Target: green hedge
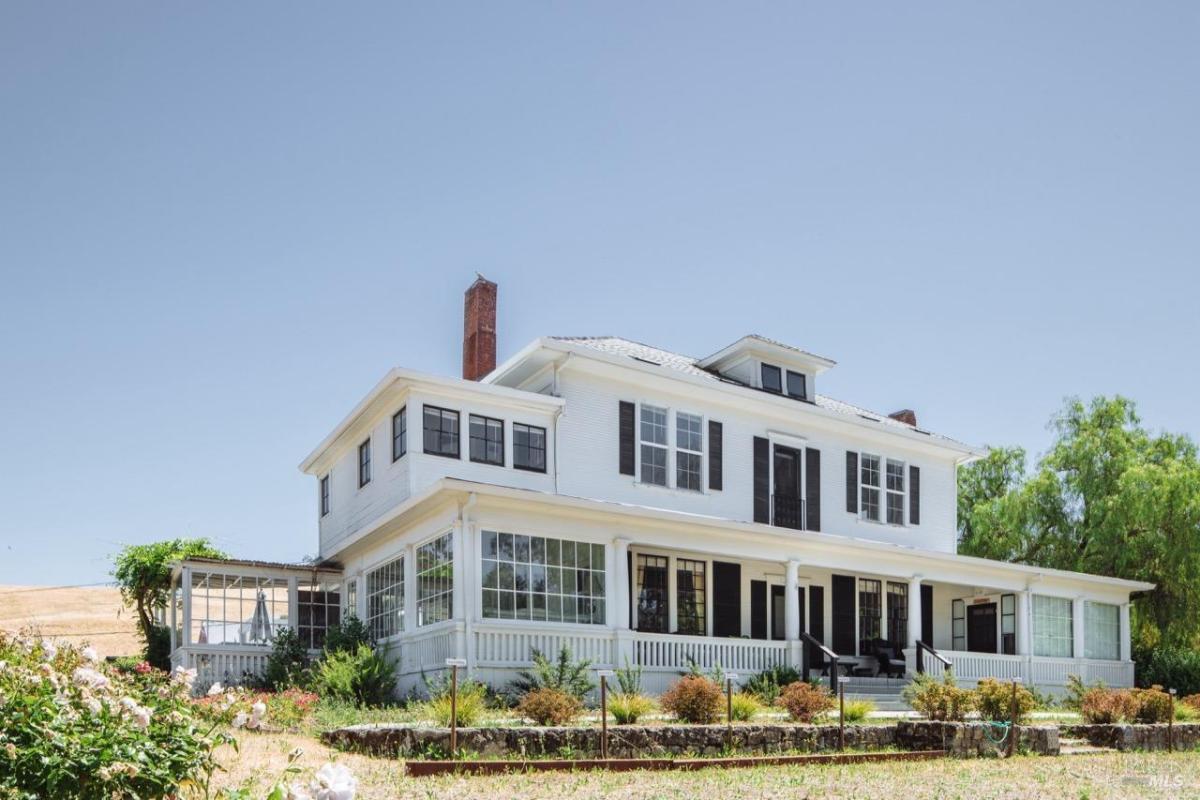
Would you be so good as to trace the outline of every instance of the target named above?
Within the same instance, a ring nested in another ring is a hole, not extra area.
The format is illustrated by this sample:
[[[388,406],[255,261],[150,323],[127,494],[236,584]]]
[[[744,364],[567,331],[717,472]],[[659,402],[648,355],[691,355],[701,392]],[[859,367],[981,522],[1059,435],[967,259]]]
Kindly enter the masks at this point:
[[[1200,693],[1200,650],[1179,648],[1159,647],[1138,650],[1134,655],[1137,686],[1144,687],[1159,685],[1166,689],[1175,688],[1180,697]]]

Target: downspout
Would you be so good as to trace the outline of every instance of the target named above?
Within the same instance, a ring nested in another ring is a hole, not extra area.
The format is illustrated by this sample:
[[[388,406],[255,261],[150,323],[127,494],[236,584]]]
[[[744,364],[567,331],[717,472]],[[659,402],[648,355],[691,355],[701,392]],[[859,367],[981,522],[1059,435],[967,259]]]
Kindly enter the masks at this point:
[[[554,465],[553,479],[554,495],[559,493],[558,481],[559,467],[558,451],[559,433],[559,421],[565,408],[561,406],[555,410],[553,423],[554,439],[553,451]],[[573,357],[573,353],[568,352],[564,357],[556,361],[554,365],[552,381],[552,396],[559,397],[558,375],[560,370]]]
[[[466,544],[470,540],[468,527],[470,523],[470,512],[477,502],[477,496],[476,492],[471,492],[467,500],[459,509],[459,519],[462,535],[463,549],[464,581],[467,573],[475,571],[467,568],[468,560],[475,561],[475,555],[472,548]],[[465,651],[463,655],[467,658],[468,675],[473,668],[474,664],[473,615],[475,611],[475,604],[466,602],[467,591],[474,593],[476,581],[472,581],[472,586],[463,585],[464,613]],[[465,613],[470,606],[472,613]]]

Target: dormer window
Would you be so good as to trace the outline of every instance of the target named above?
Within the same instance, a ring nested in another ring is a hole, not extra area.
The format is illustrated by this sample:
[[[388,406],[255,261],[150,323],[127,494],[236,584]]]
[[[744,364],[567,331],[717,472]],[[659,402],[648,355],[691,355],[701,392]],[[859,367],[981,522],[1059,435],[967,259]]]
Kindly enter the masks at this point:
[[[783,390],[782,377],[782,371],[780,367],[774,365],[763,363],[761,366],[761,379],[762,389],[766,391],[775,393],[782,394]]]
[[[796,372],[789,370],[787,373],[787,394],[791,397],[798,399],[807,400],[807,383],[805,374]]]

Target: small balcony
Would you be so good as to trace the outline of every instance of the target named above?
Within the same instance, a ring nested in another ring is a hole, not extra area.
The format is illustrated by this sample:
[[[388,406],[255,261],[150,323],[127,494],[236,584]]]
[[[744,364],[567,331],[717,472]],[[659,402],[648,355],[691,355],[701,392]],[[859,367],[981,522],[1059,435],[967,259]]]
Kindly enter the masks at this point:
[[[772,497],[772,524],[776,526],[798,530],[805,530],[805,501],[801,498],[775,494]]]

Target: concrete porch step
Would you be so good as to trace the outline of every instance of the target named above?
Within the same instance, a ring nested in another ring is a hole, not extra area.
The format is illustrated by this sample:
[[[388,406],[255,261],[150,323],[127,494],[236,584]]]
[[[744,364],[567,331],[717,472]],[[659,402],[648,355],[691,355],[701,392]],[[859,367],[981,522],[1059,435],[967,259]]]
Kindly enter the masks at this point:
[[[1078,738],[1060,738],[1060,755],[1087,755],[1117,752],[1113,749],[1094,745],[1084,739]]]

